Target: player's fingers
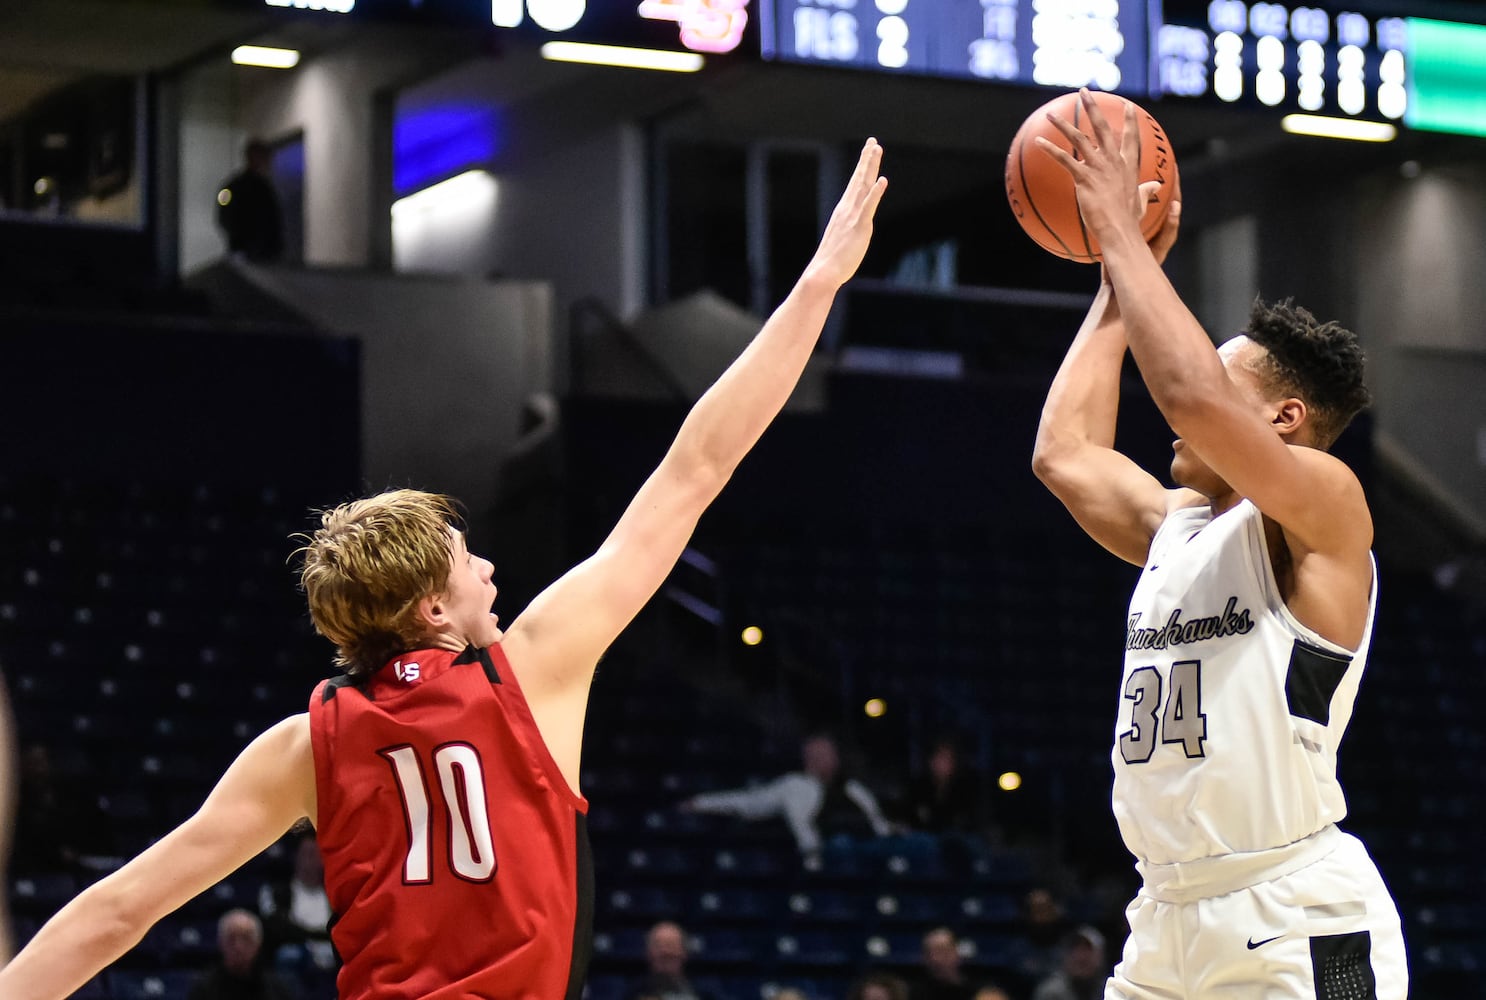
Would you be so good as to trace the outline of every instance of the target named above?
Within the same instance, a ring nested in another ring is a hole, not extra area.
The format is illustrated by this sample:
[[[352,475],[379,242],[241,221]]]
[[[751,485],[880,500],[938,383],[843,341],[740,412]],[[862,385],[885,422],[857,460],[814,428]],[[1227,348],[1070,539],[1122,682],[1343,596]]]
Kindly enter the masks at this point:
[[[1162,181],[1147,181],[1139,184],[1138,189],[1140,203],[1142,206],[1147,205],[1155,201],[1158,195],[1159,190],[1162,186]]]
[[[1107,120],[1095,100],[1092,92],[1082,87],[1079,93],[1080,100],[1089,119],[1094,142],[1097,147],[1107,149],[1115,147],[1112,131]]]
[[[1049,112],[1047,116],[1049,121],[1068,139],[1076,154],[1075,158],[1087,160],[1093,149],[1092,140],[1069,122],[1053,112]],[[1038,136],[1039,141],[1045,137]]]
[[[1054,159],[1071,174],[1075,174],[1080,165],[1079,159],[1071,153],[1059,147],[1043,136],[1034,136],[1035,145]]]
[[[874,217],[878,206],[888,185],[888,179],[884,177],[877,177],[864,202],[861,209],[861,217],[870,220]]]
[[[857,164],[848,185],[848,190],[859,191],[866,185],[871,184],[871,175],[876,174],[874,165],[880,154],[881,148],[874,138],[869,137],[865,142]]]
[[[1163,263],[1177,239],[1180,221],[1181,205],[1179,201],[1173,200],[1169,206],[1162,227],[1151,241],[1151,249],[1158,262]]]
[[[1141,135],[1137,120],[1137,108],[1133,102],[1126,102],[1124,109],[1123,131],[1121,137],[1121,155],[1128,164],[1138,164],[1140,155]]]

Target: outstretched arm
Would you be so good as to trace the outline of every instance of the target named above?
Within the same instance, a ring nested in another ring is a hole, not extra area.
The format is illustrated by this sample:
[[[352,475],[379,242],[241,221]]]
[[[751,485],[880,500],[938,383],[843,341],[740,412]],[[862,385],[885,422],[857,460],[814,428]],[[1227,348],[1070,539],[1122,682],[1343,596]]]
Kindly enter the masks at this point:
[[[1127,344],[1120,307],[1110,283],[1105,279],[1055,378],[1042,412],[1033,459],[1034,472],[1092,538],[1121,559],[1137,564],[1144,563],[1151,541],[1167,511],[1171,492],[1114,447],[1121,369]],[[1152,246],[1162,260],[1176,239],[1179,203],[1174,202],[1171,215]]]
[[[843,196],[833,212],[816,253],[792,291],[740,356],[694,406],[661,464],[647,480],[598,551],[543,592],[512,624],[502,642],[546,739],[564,773],[574,774],[588,689],[598,658],[657,590],[677,561],[703,511],[720,492],[735,468],[784,405],[810,357],[838,289],[856,271],[868,246],[874,214],[888,182],[878,174],[882,147],[869,138]]]
[[[10,1000],[62,1000],[139,942],[151,926],[273,844],[300,818],[315,815],[314,769],[307,715],[298,715],[270,728],[245,749],[193,817],[113,874],[85,890],[62,909],[0,974],[0,996]]]
[[[1289,447],[1240,393],[1207,336],[1165,276],[1128,208],[1136,190],[1139,134],[1134,106],[1127,106],[1122,140],[1117,140],[1100,110],[1086,90],[1081,97],[1094,133],[1090,138],[1056,115],[1049,117],[1075,148],[1075,156],[1039,138],[1039,145],[1074,176],[1083,220],[1096,235],[1125,320],[1130,347],[1155,402],[1172,428],[1226,483],[1283,527],[1288,540],[1306,550],[1355,558],[1371,544],[1371,522],[1359,483],[1340,461],[1314,449]]]

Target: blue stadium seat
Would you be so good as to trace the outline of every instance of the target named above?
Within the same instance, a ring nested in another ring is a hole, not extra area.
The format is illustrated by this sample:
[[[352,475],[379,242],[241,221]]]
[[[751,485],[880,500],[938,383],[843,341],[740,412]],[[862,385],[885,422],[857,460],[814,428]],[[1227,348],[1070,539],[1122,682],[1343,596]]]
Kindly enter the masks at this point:
[[[699,962],[724,963],[738,963],[758,959],[761,950],[758,942],[753,936],[737,930],[718,928],[712,928],[704,931],[699,930],[691,936],[692,956]]]

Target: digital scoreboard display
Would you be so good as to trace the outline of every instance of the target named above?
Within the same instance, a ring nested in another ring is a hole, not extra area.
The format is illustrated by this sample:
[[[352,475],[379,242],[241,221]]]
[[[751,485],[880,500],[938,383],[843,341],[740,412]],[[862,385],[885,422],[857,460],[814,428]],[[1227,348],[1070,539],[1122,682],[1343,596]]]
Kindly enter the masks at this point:
[[[253,7],[306,14],[433,24],[476,25],[513,30],[539,36],[604,43],[688,50],[718,55],[738,51],[750,27],[749,0],[501,0],[225,0],[235,7]]]
[[[1319,0],[1297,3],[1262,0],[757,0],[761,48],[764,59],[1068,89],[1085,85],[1142,99],[1183,98],[1384,122],[1408,122],[1412,79],[1411,27],[1418,19],[1361,12],[1348,5],[1364,0]]]
[[[881,71],[1071,88],[1086,86],[1144,95],[1149,89],[1149,12],[1146,0],[760,0],[758,13],[763,57],[771,60],[853,67]]]
[[[1287,111],[1380,120],[1401,120],[1408,109],[1409,25],[1405,18],[1372,16],[1342,8],[1235,0],[1165,0],[1154,34],[1155,96],[1212,98],[1224,102],[1266,106]]]

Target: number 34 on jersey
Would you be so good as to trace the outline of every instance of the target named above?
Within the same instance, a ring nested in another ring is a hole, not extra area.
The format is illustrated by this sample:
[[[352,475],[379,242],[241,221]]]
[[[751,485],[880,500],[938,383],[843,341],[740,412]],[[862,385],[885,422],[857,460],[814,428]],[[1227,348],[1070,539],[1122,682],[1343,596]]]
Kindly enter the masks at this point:
[[[1207,718],[1202,709],[1202,661],[1197,659],[1174,661],[1164,684],[1162,672],[1155,666],[1142,666],[1131,671],[1124,684],[1122,709],[1119,748],[1125,762],[1132,765],[1148,762],[1161,744],[1178,744],[1189,759],[1205,757],[1204,745],[1207,738]]]

